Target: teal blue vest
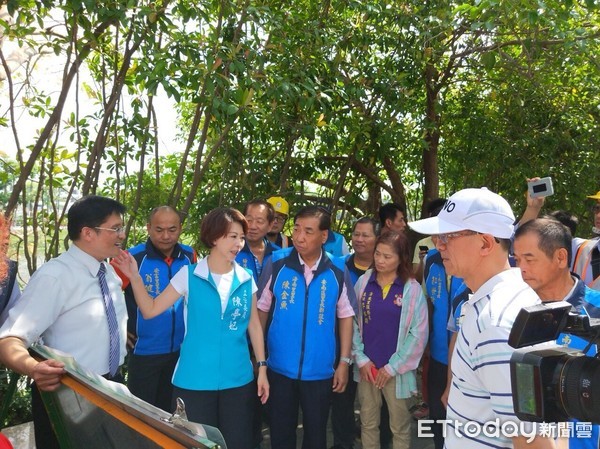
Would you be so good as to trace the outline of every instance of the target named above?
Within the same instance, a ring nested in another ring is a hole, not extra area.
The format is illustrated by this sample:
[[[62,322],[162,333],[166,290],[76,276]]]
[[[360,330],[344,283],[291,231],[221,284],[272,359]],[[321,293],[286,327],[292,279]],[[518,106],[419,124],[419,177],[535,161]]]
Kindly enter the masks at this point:
[[[178,387],[191,390],[220,390],[239,387],[245,385],[253,380],[253,373],[246,333],[252,309],[252,274],[235,263],[234,278],[225,313],[221,314],[221,302],[216,286],[208,271],[205,258],[197,264],[189,265],[189,291],[184,310],[186,332],[181,348],[180,357],[173,378],[173,384]]]

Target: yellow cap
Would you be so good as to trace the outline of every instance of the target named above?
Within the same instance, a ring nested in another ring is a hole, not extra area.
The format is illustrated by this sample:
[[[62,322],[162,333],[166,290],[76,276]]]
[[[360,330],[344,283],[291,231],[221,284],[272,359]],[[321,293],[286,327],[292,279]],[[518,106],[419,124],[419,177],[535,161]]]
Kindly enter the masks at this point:
[[[267,199],[267,202],[271,204],[276,212],[286,215],[286,216],[289,215],[289,205],[287,201],[283,198],[281,197],[271,197]]]
[[[598,200],[600,201],[600,191],[598,191],[595,195],[590,195],[586,197],[588,198]]]

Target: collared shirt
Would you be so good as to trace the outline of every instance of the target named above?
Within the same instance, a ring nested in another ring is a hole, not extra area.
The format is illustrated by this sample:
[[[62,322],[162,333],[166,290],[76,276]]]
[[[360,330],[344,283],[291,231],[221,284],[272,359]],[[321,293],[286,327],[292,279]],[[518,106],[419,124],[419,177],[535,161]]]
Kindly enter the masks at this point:
[[[389,362],[391,356],[396,352],[399,332],[404,284],[400,278],[396,277],[392,283],[383,288],[377,283],[377,273],[373,271],[361,297],[359,298],[363,324],[362,333],[362,339],[364,346],[364,352],[379,370]]]
[[[508,337],[514,321],[521,308],[531,306],[541,302],[533,290],[524,282],[519,269],[510,269],[495,275],[474,292],[463,308],[465,316],[460,329],[452,357],[452,381],[447,411],[447,419],[450,427],[445,442],[447,449],[462,448],[513,448],[512,439],[500,435],[499,439],[485,435],[485,432],[472,435],[464,432],[466,426],[458,427],[455,423],[475,422],[480,424],[497,422],[501,425],[510,420],[530,432],[530,423],[521,423],[514,413],[510,372],[510,359],[514,349],[508,345]]]
[[[21,338],[28,347],[42,337],[44,344],[73,356],[80,365],[94,373],[102,375],[109,371],[109,333],[103,297],[97,276],[101,263],[72,243],[68,251],[42,265],[32,276],[21,297],[9,313],[8,319],[0,329],[0,339],[11,336]],[[120,341],[120,360],[119,365],[123,363],[126,353],[126,330],[127,314],[120,279],[109,264],[105,264],[107,281],[112,297],[119,327]]]
[[[346,286],[345,283],[336,307],[336,316],[339,318],[347,318],[355,315],[354,310],[348,297]],[[272,302],[273,294],[270,288],[272,280],[269,278],[262,292],[258,302],[258,309],[265,312],[270,312]],[[323,255],[323,250],[315,263],[309,267],[298,253],[299,261],[304,270],[304,277],[307,287],[312,280]]]
[[[194,274],[204,279],[212,279],[215,289],[218,291],[221,298],[221,306],[222,312],[224,312],[229,299],[228,295],[224,298],[223,294],[219,290],[219,282],[215,282],[214,278],[216,276],[220,279],[225,275],[216,275],[210,272],[208,265],[208,256],[199,261],[194,269]],[[189,269],[181,269],[173,278],[170,283],[177,292],[187,298],[189,295]],[[233,282],[234,273],[237,269],[238,276],[240,276],[240,270],[244,270],[249,271],[236,262],[232,268],[232,271],[226,274],[225,282],[229,284],[229,288],[224,289],[229,293]],[[253,277],[252,279],[252,293],[255,294],[257,290],[257,287]]]

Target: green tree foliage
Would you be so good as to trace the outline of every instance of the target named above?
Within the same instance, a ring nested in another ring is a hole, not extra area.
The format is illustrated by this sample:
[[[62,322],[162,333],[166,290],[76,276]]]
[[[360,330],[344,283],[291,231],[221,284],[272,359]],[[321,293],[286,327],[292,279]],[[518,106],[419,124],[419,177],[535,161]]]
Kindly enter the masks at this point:
[[[46,259],[62,250],[61,227],[68,206],[75,196],[99,191],[125,201],[130,208],[129,239],[140,240],[147,211],[160,202],[172,204],[187,213],[189,232],[195,236],[200,218],[212,207],[225,204],[241,207],[249,198],[281,193],[297,205],[316,200],[330,205],[342,230],[355,216],[374,213],[382,202],[391,200],[404,204],[416,219],[426,201],[464,187],[486,185],[508,197],[518,214],[524,207],[525,178],[533,175],[553,176],[557,194],[548,201],[548,208],[564,208],[587,218],[585,194],[598,190],[598,91],[598,9],[594,2],[523,0],[436,1],[332,0],[325,1],[215,0],[207,2],[114,0],[100,4],[80,0],[33,2],[12,0],[0,22],[3,42],[14,42],[34,55],[21,69],[11,68],[1,46],[4,102],[0,125],[18,148],[12,189],[5,203],[8,214],[18,210],[29,230],[26,245],[31,271],[37,266],[35,255],[43,248]],[[183,152],[159,158],[160,134],[155,96],[165,93],[177,104],[179,138],[184,144]],[[37,60],[52,55],[63,65],[60,93],[44,92],[31,82]],[[21,103],[26,113],[45,121],[36,133],[19,134],[16,127]],[[93,102],[92,113],[81,104]]]

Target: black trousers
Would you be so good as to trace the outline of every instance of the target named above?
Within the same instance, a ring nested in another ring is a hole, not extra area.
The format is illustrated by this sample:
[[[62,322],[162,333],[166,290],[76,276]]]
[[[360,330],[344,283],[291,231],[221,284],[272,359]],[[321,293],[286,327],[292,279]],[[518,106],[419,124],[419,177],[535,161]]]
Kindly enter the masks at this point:
[[[60,449],[59,443],[52,426],[49,417],[42,400],[40,392],[35,383],[32,383],[31,388],[32,411],[34,427],[35,443],[37,449]]]
[[[270,384],[270,395],[268,403],[270,422],[271,449],[296,449],[296,430],[298,422],[299,407],[302,407],[303,425],[303,449],[326,449],[326,429],[332,392],[333,378],[311,381],[294,380],[268,369],[268,376]]]
[[[41,394],[34,381],[31,385],[32,417],[33,417],[35,441],[37,449],[60,449],[60,446],[41,396]],[[104,377],[112,381],[121,383],[125,382],[119,369],[119,372],[113,377],[106,375]]]
[[[221,432],[229,449],[252,449],[253,437],[253,417],[257,390],[256,383],[253,381],[243,386],[229,389],[212,391],[204,390],[188,390],[173,386],[173,398],[179,397],[184,400],[188,420],[217,427]]]
[[[334,445],[339,446],[345,449],[352,449],[356,436],[356,426],[354,412],[357,386],[357,382],[352,379],[352,370],[350,369],[348,382],[344,393],[332,393],[331,414],[331,423]]]
[[[179,351],[167,354],[153,355],[140,355],[130,354],[128,364],[128,376],[127,385],[132,394],[145,401],[168,412],[173,412],[171,405],[173,393],[173,389],[171,381],[175,367],[179,358]]]
[[[445,389],[447,382],[447,376],[448,366],[431,358],[430,357],[427,382],[429,398],[429,419],[434,420],[442,420],[446,418],[446,409],[441,401],[441,397]],[[443,425],[433,423],[431,428],[433,435],[435,449],[442,449],[444,445],[443,430]]]

